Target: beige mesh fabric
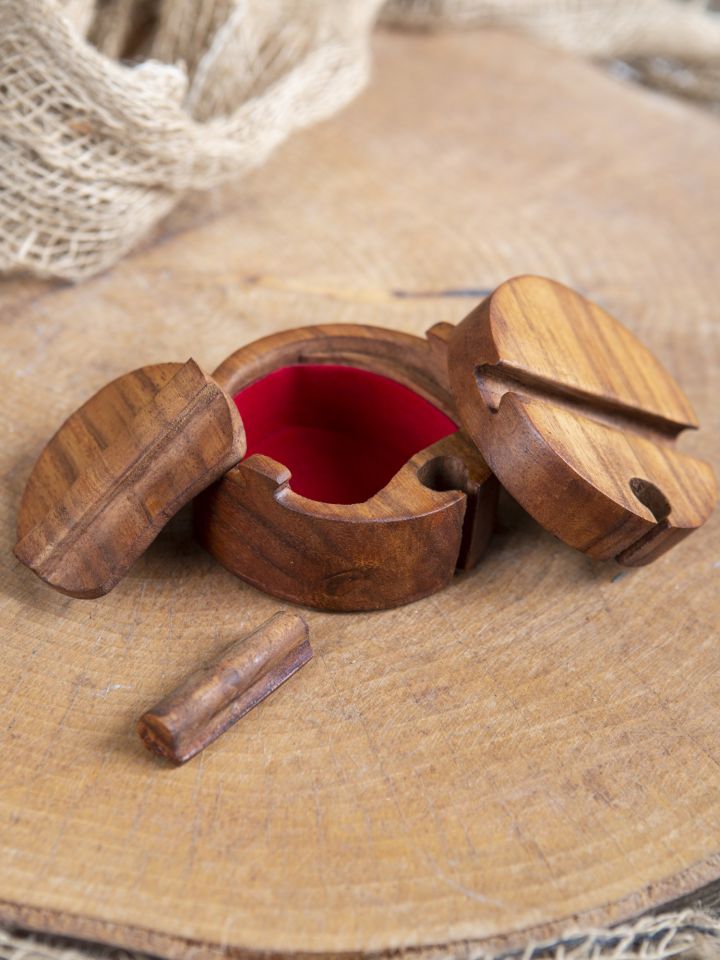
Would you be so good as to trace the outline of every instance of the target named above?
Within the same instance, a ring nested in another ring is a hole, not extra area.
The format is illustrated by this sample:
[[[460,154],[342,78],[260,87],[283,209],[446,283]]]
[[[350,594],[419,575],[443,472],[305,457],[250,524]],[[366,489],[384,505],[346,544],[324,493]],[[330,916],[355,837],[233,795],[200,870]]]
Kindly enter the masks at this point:
[[[257,0],[211,3],[204,35],[194,27],[189,0],[165,0],[146,55],[154,58],[154,48],[179,61],[186,49],[193,72],[149,58],[131,67],[112,59],[135,44],[136,6],[126,0],[102,7],[103,18],[90,23],[90,33],[110,57],[86,41],[52,0],[0,0],[0,95],[5,102],[0,113],[0,270],[27,269],[36,273],[78,279],[101,271],[122,256],[190,188],[205,188],[260,164],[291,131],[335,112],[359,91],[368,76],[368,34],[375,11],[375,0],[311,3],[300,0]],[[87,6],[74,0],[71,12],[77,23],[89,25]],[[103,24],[109,13],[116,15],[109,26]],[[206,47],[198,51],[198,35]]]
[[[455,950],[451,947],[433,949],[433,960],[551,960],[669,960],[675,956],[689,960],[716,960],[720,954],[720,919],[700,910],[687,910],[642,918],[634,922],[613,928],[602,928],[578,931],[570,930],[562,938],[552,941],[529,941],[523,949],[496,956],[464,942]],[[0,960],[151,960],[143,954],[77,942],[57,937],[14,933],[0,929]]]
[[[79,279],[104,270],[131,248],[191,188],[206,188],[260,165],[292,131],[332,114],[356,95],[368,78],[370,33],[382,0],[0,0],[0,271],[27,270],[40,275]],[[519,29],[549,43],[592,56],[653,58],[642,76],[672,86],[663,58],[676,58],[695,67],[697,96],[720,99],[720,16],[693,0],[390,0],[380,16],[387,25],[428,28],[497,25]]]
[[[720,60],[720,17],[713,14],[706,3],[669,0],[521,0],[389,0],[381,16],[386,23],[425,28],[499,26],[522,30],[549,44],[593,57],[629,57],[648,56],[675,57],[690,61]]]

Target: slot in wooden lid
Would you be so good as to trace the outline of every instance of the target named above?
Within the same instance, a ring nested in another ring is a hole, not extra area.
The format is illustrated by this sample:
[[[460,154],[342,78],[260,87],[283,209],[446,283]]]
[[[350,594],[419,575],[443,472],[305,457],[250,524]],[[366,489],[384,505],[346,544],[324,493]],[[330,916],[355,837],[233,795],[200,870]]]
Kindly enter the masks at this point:
[[[540,277],[522,276],[504,282],[457,326],[449,344],[449,365],[452,390],[462,422],[498,479],[528,512],[558,538],[596,559],[613,558],[630,567],[650,562],[706,521],[713,509],[717,495],[714,473],[707,463],[675,450],[674,440],[685,429],[698,427],[693,408],[673,378],[635,337],[604,310],[563,285]]]

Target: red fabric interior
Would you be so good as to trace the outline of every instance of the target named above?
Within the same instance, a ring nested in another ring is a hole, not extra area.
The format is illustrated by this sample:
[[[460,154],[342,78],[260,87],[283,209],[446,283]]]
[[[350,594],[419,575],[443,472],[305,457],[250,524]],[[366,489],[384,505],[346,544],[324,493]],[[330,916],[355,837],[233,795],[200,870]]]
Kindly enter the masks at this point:
[[[308,364],[282,367],[245,388],[234,399],[244,423],[248,442],[247,456],[257,453],[265,454],[286,466],[292,473],[290,484],[294,491],[308,498],[329,503],[357,503],[365,501],[381,490],[414,454],[457,430],[456,424],[442,412],[410,389],[386,377],[349,366]]]

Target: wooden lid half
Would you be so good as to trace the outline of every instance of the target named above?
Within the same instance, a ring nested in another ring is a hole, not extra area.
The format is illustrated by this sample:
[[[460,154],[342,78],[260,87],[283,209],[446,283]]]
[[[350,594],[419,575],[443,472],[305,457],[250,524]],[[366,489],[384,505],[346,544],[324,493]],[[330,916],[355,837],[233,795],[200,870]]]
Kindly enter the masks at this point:
[[[455,329],[449,348],[451,383],[460,418],[498,479],[532,516],[557,537],[598,560],[614,557],[630,567],[650,562],[703,523],[713,510],[717,494],[713,472],[707,463],[676,451],[673,441],[681,431],[698,426],[691,405],[673,378],[634,336],[601,308],[559,283],[539,277],[522,276],[504,282]]]
[[[50,586],[75,598],[95,598],[112,589],[175,513],[188,501],[242,459],[246,449],[243,424],[231,398],[191,359],[184,363],[167,363],[140,368],[106,385],[66,420],[44,449],[31,472],[18,515],[16,556]]]

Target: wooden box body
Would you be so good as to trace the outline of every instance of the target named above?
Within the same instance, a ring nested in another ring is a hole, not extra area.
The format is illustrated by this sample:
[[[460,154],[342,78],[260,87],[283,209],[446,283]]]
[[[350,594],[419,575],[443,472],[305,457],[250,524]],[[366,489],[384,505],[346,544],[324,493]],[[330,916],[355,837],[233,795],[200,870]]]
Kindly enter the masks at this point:
[[[236,399],[249,436],[248,456],[195,499],[195,531],[201,543],[232,572],[266,592],[297,603],[337,611],[384,609],[418,599],[446,586],[457,568],[470,568],[482,552],[491,534],[498,485],[473,443],[446,418],[454,416],[447,371],[447,339],[452,327],[438,324],[425,339],[386,329],[354,325],[327,325],[290,330],[260,340],[233,353],[212,375],[222,389]],[[287,448],[299,475],[296,486],[282,454]],[[253,427],[258,434],[256,448],[279,450],[275,458],[253,451]],[[257,392],[248,402],[248,387]]]

